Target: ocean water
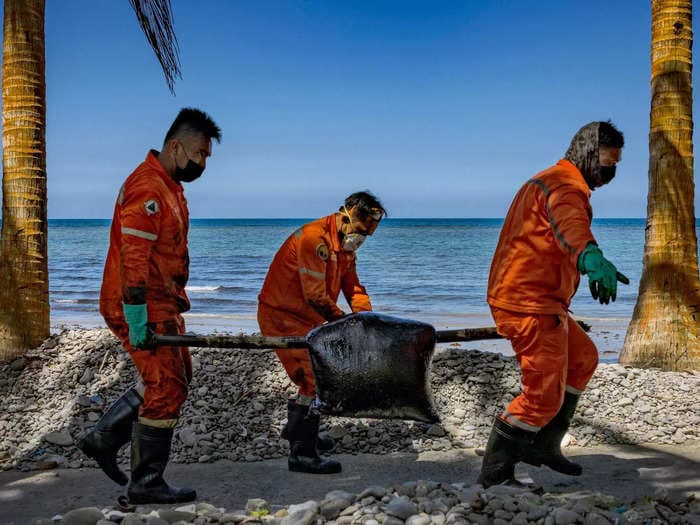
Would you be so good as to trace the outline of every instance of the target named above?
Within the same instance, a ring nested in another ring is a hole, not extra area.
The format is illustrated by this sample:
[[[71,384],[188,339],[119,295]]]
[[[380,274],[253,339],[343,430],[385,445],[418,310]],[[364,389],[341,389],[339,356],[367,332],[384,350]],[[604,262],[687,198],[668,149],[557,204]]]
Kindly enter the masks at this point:
[[[502,223],[501,219],[395,219],[387,218],[358,251],[358,275],[370,294],[376,312],[429,322],[439,329],[493,325],[485,299],[489,266]],[[257,296],[272,258],[280,245],[295,229],[311,219],[192,219],[190,231],[190,279],[187,289],[193,307],[186,317],[189,330],[200,333],[257,331],[256,312]],[[98,311],[98,298],[103,265],[109,238],[109,220],[49,220],[49,261],[52,328],[56,330],[64,326],[104,326]],[[631,281],[629,286],[620,285],[616,303],[601,305],[591,299],[585,276],[571,307],[572,313],[593,325],[593,337],[602,353],[612,360],[621,346],[625,330],[635,304],[641,270],[644,241],[645,219],[597,219],[593,224],[594,234],[605,254]],[[508,347],[501,342],[485,342],[468,346],[508,352]],[[341,307],[347,308],[341,296]]]

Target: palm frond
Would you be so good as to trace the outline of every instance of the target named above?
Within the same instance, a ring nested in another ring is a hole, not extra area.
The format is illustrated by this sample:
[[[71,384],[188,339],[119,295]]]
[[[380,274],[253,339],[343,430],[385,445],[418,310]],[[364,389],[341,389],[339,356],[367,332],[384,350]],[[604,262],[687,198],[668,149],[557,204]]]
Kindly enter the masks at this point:
[[[135,12],[139,23],[163,70],[169,90],[174,94],[174,85],[176,78],[182,78],[179,59],[179,48],[173,25],[171,0],[128,0]]]

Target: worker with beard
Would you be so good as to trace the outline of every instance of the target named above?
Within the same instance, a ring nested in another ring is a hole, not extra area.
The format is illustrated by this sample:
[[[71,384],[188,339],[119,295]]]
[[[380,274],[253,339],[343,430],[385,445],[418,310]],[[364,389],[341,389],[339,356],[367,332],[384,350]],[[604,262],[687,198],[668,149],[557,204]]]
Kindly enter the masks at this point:
[[[556,471],[573,476],[582,474],[581,466],[566,459],[560,449],[561,440],[569,427],[579,398],[597,367],[598,353],[594,344],[567,311],[582,274],[587,275],[592,296],[603,304],[616,300],[617,282],[630,283],[603,254],[591,231],[592,211],[590,200],[591,191],[609,183],[615,175],[624,142],[623,135],[609,122],[592,122],[581,128],[573,138],[564,159],[528,180],[514,198],[504,222],[490,270],[487,299],[499,333],[510,341],[521,370],[522,391],[495,420],[486,448],[479,480],[485,487],[502,483],[516,484],[513,469],[519,460],[536,466],[545,465]]]
[[[182,315],[191,306],[185,290],[189,274],[188,236],[189,216],[183,185],[200,177],[211,154],[211,138],[220,141],[220,129],[207,114],[197,109],[184,108],[179,113],[166,134],[162,151],[152,150],[122,185],[115,205],[100,297],[100,311],[108,327],[120,340],[139,373],[141,382],[139,387],[129,389],[109,407],[97,424],[78,441],[78,447],[96,462],[115,483],[125,485],[128,480],[127,495],[132,504],[185,502],[196,499],[195,490],[170,486],[162,477],[169,459],[173,432],[192,377],[192,361],[187,347],[154,346],[154,334],[184,334],[185,325]],[[131,440],[131,481],[117,465],[118,450]]]
[[[374,233],[386,211],[377,198],[368,192],[356,192],[347,197],[338,212],[309,223],[296,230],[283,244],[274,257],[259,295],[258,322],[264,336],[305,336],[314,328],[324,323],[342,318],[346,313],[336,304],[341,290],[352,312],[371,311],[372,307],[369,296],[357,277],[355,252],[366,238]],[[318,452],[330,450],[334,444],[329,436],[319,435],[320,416],[315,406],[316,390],[312,366],[308,349],[280,349],[276,353],[291,380],[298,386],[298,395],[287,403],[288,419],[281,436],[290,442],[288,465],[290,471],[324,474],[339,473],[342,467],[339,462],[320,456]]]

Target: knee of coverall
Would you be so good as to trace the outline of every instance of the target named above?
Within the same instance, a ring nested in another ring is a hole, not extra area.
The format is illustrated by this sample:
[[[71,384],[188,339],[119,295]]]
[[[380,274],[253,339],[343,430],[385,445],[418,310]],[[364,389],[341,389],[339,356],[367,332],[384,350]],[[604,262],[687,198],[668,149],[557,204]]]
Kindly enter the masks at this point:
[[[275,351],[285,369],[289,377],[299,388],[299,395],[304,396],[315,397],[316,391],[314,374],[309,352],[305,349],[283,349]]]
[[[299,395],[312,397],[316,396],[315,380],[308,350],[300,348],[301,349],[282,349],[275,352],[289,377],[299,388]],[[299,319],[259,303],[257,315],[259,327],[263,336],[305,336],[313,327]]]
[[[569,337],[568,345],[569,349],[569,357],[566,388],[570,393],[579,394],[584,390],[594,373],[597,367],[599,359],[598,351],[595,345],[591,339],[572,317],[568,315]]]
[[[510,340],[521,370],[522,393],[513,400],[506,410],[506,419],[515,418],[529,429],[538,429],[550,421],[558,411],[563,400],[567,369],[568,355],[567,343],[568,339],[568,326],[565,315],[520,313],[494,309],[493,314],[500,332]]]
[[[568,324],[565,315],[541,314],[537,316],[538,329],[537,334],[537,343],[538,349],[530,360],[529,356],[521,362],[524,389],[537,405],[536,412],[538,420],[547,423],[554,417],[559,410],[563,401],[567,377],[568,363]]]
[[[179,347],[163,346],[154,351],[148,350],[134,350],[129,353],[142,379],[144,386],[144,399],[139,411],[139,421],[152,426],[169,427],[174,427],[179,417],[180,409],[187,397],[187,381],[185,365],[182,353]]]
[[[187,396],[187,386],[192,376],[192,363],[188,347],[159,347],[154,350],[137,349],[129,344],[128,325],[123,318],[111,318],[105,320],[109,328],[118,337],[130,356],[140,376],[144,387],[143,402],[139,411],[139,419],[153,426],[175,426],[181,407]],[[160,334],[184,334],[184,321],[180,315],[173,319],[150,324],[151,329]]]
[[[163,321],[161,325],[156,324],[153,329],[155,333],[160,333],[168,335],[181,335],[186,332],[184,319],[181,315],[177,315],[174,319]],[[192,380],[193,375],[192,360],[191,355],[188,347],[182,346],[181,345],[180,350],[185,369],[185,373],[188,385]]]

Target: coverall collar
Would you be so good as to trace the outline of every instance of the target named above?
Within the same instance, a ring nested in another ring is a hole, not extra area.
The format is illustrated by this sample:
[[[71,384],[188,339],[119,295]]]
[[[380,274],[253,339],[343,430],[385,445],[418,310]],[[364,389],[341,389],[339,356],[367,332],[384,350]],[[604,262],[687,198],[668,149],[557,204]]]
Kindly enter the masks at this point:
[[[152,148],[147,155],[145,161],[165,182],[168,187],[174,191],[182,192],[183,188],[181,183],[175,180],[168,173],[158,159],[159,152]]]
[[[591,191],[582,174],[580,171],[573,163],[566,159],[562,159],[557,162],[557,165],[564,169],[571,178],[573,183],[581,189],[585,191],[586,195],[590,198],[591,194]]]

